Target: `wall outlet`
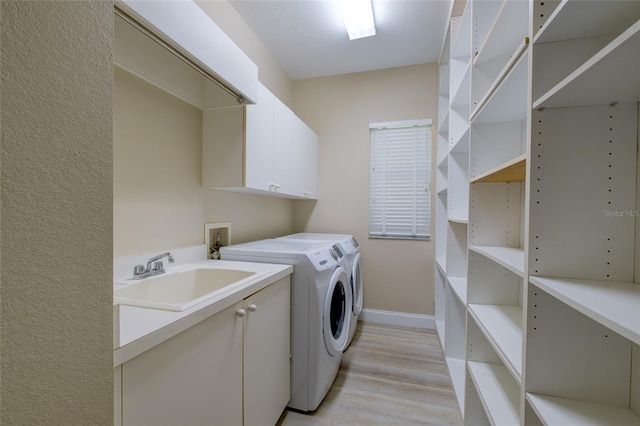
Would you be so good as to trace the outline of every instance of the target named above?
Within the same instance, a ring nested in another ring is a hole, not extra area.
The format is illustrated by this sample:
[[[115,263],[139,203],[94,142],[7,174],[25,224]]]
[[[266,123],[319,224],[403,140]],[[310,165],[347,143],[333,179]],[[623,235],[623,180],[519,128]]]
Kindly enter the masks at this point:
[[[204,236],[205,244],[208,248],[207,252],[208,252],[207,258],[212,259],[220,258],[215,256],[214,251],[217,235],[220,234],[220,246],[228,246],[231,242],[230,234],[231,222],[222,222],[220,223],[205,223],[204,230]]]

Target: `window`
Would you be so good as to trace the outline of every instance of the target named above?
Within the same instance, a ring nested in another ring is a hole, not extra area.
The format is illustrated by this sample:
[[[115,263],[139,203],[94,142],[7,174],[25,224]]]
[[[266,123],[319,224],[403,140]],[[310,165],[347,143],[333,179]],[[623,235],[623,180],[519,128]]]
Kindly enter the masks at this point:
[[[430,190],[431,138],[431,119],[420,120],[370,124],[370,185],[369,208],[369,237],[374,238],[430,239]]]

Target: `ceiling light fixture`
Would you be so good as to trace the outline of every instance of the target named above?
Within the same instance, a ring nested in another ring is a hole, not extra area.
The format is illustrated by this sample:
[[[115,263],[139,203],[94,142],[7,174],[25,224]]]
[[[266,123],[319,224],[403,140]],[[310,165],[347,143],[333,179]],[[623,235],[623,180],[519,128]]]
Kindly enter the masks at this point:
[[[371,0],[339,0],[340,5],[344,21],[348,32],[349,38],[351,40],[375,35],[376,33],[373,16]]]

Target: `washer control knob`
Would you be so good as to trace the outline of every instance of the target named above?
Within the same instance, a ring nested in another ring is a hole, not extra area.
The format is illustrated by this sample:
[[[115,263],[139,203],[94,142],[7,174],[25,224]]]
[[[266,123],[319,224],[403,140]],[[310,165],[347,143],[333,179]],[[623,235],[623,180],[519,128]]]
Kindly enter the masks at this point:
[[[336,252],[332,247],[330,250],[329,249],[331,256],[335,259],[333,260],[338,260],[338,256]]]

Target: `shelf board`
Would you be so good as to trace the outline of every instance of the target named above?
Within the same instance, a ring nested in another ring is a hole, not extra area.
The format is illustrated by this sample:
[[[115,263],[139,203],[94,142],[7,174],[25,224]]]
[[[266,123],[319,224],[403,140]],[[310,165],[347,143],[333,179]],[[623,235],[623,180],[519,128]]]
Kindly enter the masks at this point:
[[[534,37],[534,43],[542,43],[573,39],[593,37],[604,35],[619,34],[635,22],[640,14],[640,2],[634,1],[617,1],[614,8],[609,1],[588,1],[564,0],[557,7]]]
[[[526,180],[526,155],[521,155],[480,175],[472,180],[471,183],[494,182],[522,182]]]
[[[467,302],[466,303],[467,297],[467,278],[451,277],[447,277],[447,280],[453,291],[453,292],[458,298],[462,304],[466,306]]]
[[[504,82],[506,77],[522,55],[528,44],[528,39],[521,42],[511,56],[504,65],[501,71],[497,75],[490,87],[475,107],[470,116],[470,120],[474,121],[480,112],[498,89]]]
[[[465,127],[465,131],[464,131],[459,139],[453,142],[450,149],[450,153],[468,153],[469,149],[469,136],[470,128],[468,122]]]
[[[470,246],[469,249],[485,256],[515,273],[519,276],[524,278],[524,250],[519,248],[486,246]]]
[[[529,281],[574,309],[639,345],[640,345],[640,284],[628,282],[620,282],[562,278],[540,277],[531,276]]]
[[[446,268],[438,261],[440,260],[436,260],[436,265],[437,267],[444,276],[446,277]]]
[[[451,97],[450,102],[451,107],[459,107],[468,106],[470,102],[470,91],[471,87],[470,83],[471,67],[470,61],[466,66],[460,82]]]
[[[469,361],[468,366],[469,373],[477,391],[490,423],[494,425],[520,425],[519,410],[520,389],[504,366],[497,365],[479,362]]]
[[[527,36],[527,27],[521,24],[527,21],[528,9],[528,3],[520,1],[503,1],[502,5],[483,43],[474,59],[475,66],[512,52],[516,47]]]
[[[522,333],[523,311],[519,306],[497,305],[469,304],[469,311],[470,314],[480,329],[494,348],[509,370],[518,383],[521,381],[522,361]]]
[[[437,195],[446,195],[448,190],[448,189],[449,188],[446,187],[442,188],[437,191]]]
[[[449,93],[448,87],[449,77],[449,64],[440,64],[439,75],[439,96],[447,97]]]
[[[461,411],[464,412],[465,379],[465,361],[466,360],[449,357],[445,358],[447,366],[452,383]]]
[[[438,133],[441,134],[446,134],[448,133],[449,123],[449,116],[448,107],[447,110],[441,122],[438,123]]]
[[[544,107],[548,108],[605,104],[616,102],[625,103],[634,103],[640,101],[640,47],[640,20],[639,20],[550,90],[534,102],[533,109]]]
[[[464,225],[468,224],[468,218],[461,218],[449,217],[448,220],[450,222],[460,224],[464,224]]]
[[[441,169],[446,169],[448,164],[448,156],[449,155],[445,154],[442,159],[438,162],[437,167]]]
[[[640,424],[640,417],[628,408],[625,408],[568,399],[555,397],[551,396],[527,393],[525,397],[544,425],[575,425],[586,424],[587,421],[589,425],[636,425]]]
[[[528,54],[521,54],[526,51],[524,42],[519,46],[519,50],[514,54],[513,61],[509,61],[483,99],[479,102],[478,106],[473,112],[470,119],[475,123],[518,122],[526,118],[529,109],[527,103],[528,65]],[[502,78],[503,74],[507,74]]]

